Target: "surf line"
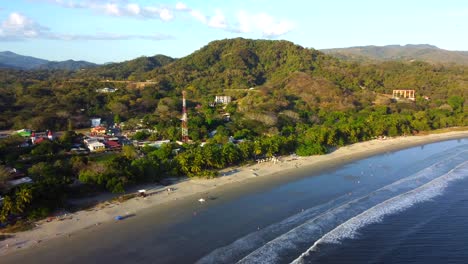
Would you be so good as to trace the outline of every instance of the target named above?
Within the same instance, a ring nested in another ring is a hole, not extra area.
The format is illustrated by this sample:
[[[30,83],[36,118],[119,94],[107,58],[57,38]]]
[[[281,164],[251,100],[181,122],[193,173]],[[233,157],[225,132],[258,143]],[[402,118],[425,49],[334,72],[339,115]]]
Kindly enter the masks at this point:
[[[348,238],[353,239],[359,229],[370,224],[379,222],[386,216],[403,211],[419,203],[424,202],[441,195],[451,182],[468,177],[468,160],[443,175],[415,189],[399,195],[374,206],[367,210],[343,223],[324,235],[319,239],[306,251],[293,261],[290,263],[295,264],[303,263],[304,258],[308,256],[317,249],[320,244],[335,244],[340,243],[341,240]]]
[[[320,239],[326,233],[355,216],[382,202],[395,196],[415,189],[423,185],[421,178],[428,182],[443,176],[466,163],[467,161],[460,163],[456,167],[449,170],[440,167],[442,163],[448,160],[454,161],[448,158],[416,173],[379,189],[369,194],[332,209],[314,218],[276,238],[242,258],[238,263],[271,263],[284,262],[283,255],[298,249],[298,246]]]
[[[236,240],[230,244],[216,249],[203,257],[196,262],[197,264],[218,262],[227,263],[233,263],[250,258],[269,246],[272,254],[267,259],[274,261],[277,247],[284,247],[281,237],[287,236],[293,240],[297,240],[301,243],[306,243],[315,237],[318,239],[325,233],[343,222],[338,217],[344,221],[356,215],[363,207],[356,208],[359,203],[366,202],[368,205],[369,199],[374,201],[374,205],[405,191],[408,191],[420,186],[424,183],[448,172],[449,168],[447,165],[453,166],[465,160],[464,154],[468,151],[463,149],[443,159],[413,174],[389,184],[363,196],[348,200],[349,196],[345,195],[336,198],[326,203],[309,208],[304,211],[289,217],[279,222],[249,234]],[[303,235],[304,233],[313,234],[312,237],[304,237],[294,238],[294,236]],[[288,243],[293,249],[294,243]]]

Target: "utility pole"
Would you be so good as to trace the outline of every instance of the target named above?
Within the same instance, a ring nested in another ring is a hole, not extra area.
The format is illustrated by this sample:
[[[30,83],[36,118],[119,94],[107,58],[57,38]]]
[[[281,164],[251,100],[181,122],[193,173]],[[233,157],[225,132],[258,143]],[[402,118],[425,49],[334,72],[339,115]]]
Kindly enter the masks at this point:
[[[182,130],[182,142],[187,143],[189,139],[188,134],[188,123],[187,125],[188,119],[186,105],[186,92],[184,91],[182,92],[183,98],[182,107],[183,105],[182,112],[182,116],[181,120],[182,122],[181,126]]]

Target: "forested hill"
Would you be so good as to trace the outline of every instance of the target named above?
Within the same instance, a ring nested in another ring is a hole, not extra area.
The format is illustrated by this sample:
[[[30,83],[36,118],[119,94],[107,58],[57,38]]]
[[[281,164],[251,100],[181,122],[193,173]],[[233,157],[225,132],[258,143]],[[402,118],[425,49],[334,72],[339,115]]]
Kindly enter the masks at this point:
[[[402,46],[398,45],[376,46],[363,46],[346,48],[326,49],[320,51],[337,57],[341,59],[363,62],[370,61],[383,61],[398,60],[405,61],[418,60],[433,63],[452,63],[464,65],[468,65],[468,51],[452,51],[441,49],[435,46],[424,44],[420,45],[408,45]]]
[[[309,72],[313,69],[318,52],[312,51],[287,41],[255,40],[238,38],[233,39],[214,41],[197,51],[163,68],[152,71],[149,75],[150,78],[154,78],[169,77],[177,86],[189,83],[195,86],[208,86],[230,88],[247,88],[264,84],[268,80],[279,80],[287,77],[289,73],[296,71]],[[165,76],[170,73],[172,76]]]
[[[8,51],[3,51],[5,52],[0,52],[0,68],[6,69],[29,70],[61,70],[74,71],[79,70],[85,68],[91,68],[99,65],[92,63],[85,61],[76,61],[72,60],[60,61],[50,61],[29,56],[25,56]]]
[[[135,59],[118,63],[114,63],[106,64],[96,68],[84,70],[76,74],[78,78],[92,78],[101,79],[124,80],[144,80],[146,77],[146,73],[152,70],[166,65],[174,61],[175,59],[168,56],[162,55],[154,55],[156,56],[147,57],[143,56]]]
[[[261,122],[263,131],[276,128],[281,130],[284,124],[281,120],[292,120],[297,123],[318,123],[317,114],[322,111],[360,111],[377,106],[399,107],[382,94],[391,94],[393,89],[415,89],[418,105],[406,105],[413,111],[424,109],[450,109],[447,105],[448,99],[455,96],[468,101],[468,67],[461,65],[435,65],[418,61],[389,61],[360,64],[356,62],[342,60],[313,49],[308,49],[287,41],[271,40],[256,40],[237,38],[214,41],[184,58],[175,59],[162,55],[143,57],[124,62],[105,65],[72,73],[68,71],[30,71],[0,70],[0,128],[21,128],[26,127],[64,129],[70,120],[78,126],[84,125],[90,116],[102,116],[112,120],[112,116],[117,116],[121,121],[147,119],[149,123],[162,123],[166,126],[177,124],[180,117],[180,94],[186,89],[191,109],[197,105],[204,107],[210,104],[216,95],[229,95],[235,100],[230,109],[240,128],[250,122]],[[103,87],[118,87],[118,92],[102,95],[96,90]],[[212,119],[209,109],[205,109],[208,120]],[[144,82],[139,87],[130,81]],[[431,101],[425,101],[423,97],[429,97]]]
[[[48,70],[63,70],[74,71],[89,68],[94,68],[99,66],[96,64],[85,61],[84,61],[65,60],[67,61],[51,61],[41,65],[35,68],[35,69]]]

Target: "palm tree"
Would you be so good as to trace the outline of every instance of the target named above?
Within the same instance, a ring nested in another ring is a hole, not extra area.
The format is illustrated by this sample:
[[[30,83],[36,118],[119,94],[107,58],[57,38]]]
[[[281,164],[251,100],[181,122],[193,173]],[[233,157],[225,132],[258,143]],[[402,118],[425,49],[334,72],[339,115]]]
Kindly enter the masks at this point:
[[[15,206],[16,212],[21,213],[22,213],[27,206],[28,205],[31,203],[32,199],[32,191],[31,189],[27,187],[24,187],[16,191],[15,196],[16,194],[16,204]]]

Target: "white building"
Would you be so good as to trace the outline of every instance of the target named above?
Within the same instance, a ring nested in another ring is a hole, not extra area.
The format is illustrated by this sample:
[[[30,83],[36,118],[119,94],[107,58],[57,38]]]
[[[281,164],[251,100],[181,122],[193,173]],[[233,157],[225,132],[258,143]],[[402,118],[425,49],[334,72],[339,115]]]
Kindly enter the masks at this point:
[[[101,118],[92,118],[90,119],[91,123],[91,127],[96,127],[101,125]]]
[[[90,142],[87,146],[91,153],[92,152],[97,152],[104,151],[105,149],[105,145],[103,143],[96,141],[92,141],[94,142]]]
[[[96,89],[96,92],[103,93],[112,93],[118,90],[114,88],[105,87],[105,88]]]
[[[231,96],[215,96],[215,103],[218,104],[218,103],[221,104],[227,104],[231,102],[232,100]]]

